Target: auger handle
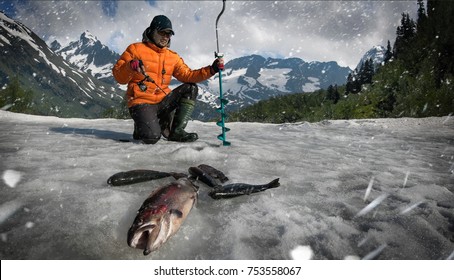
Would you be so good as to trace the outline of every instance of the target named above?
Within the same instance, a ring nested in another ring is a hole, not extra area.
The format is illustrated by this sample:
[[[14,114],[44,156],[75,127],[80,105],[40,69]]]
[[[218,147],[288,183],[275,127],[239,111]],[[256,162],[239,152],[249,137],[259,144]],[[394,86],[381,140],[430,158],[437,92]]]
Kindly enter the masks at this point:
[[[217,53],[219,53],[219,47],[218,30],[218,23],[220,18],[224,12],[225,10],[226,0],[223,0],[223,5],[222,9],[220,13],[217,17],[216,22],[216,35],[217,49]]]

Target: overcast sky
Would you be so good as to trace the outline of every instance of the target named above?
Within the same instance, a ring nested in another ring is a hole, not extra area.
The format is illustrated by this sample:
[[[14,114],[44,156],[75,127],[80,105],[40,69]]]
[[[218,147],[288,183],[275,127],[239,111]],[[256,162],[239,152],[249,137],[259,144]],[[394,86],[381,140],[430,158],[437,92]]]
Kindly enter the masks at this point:
[[[386,46],[388,39],[392,44],[403,12],[409,13],[416,20],[417,0],[407,1],[233,1],[227,0],[225,12],[219,22],[219,35],[220,51],[224,53],[227,60],[246,55],[255,54],[276,58],[298,57],[306,61],[336,61],[342,66],[355,67],[365,52],[376,45]],[[197,68],[210,64],[213,59],[216,48],[215,21],[222,7],[222,0],[212,1],[54,1],[19,0],[7,1],[0,0],[0,9],[6,10],[9,15],[22,22],[49,43],[55,39],[64,45],[79,38],[83,31],[88,30],[110,48],[121,54],[128,45],[141,39],[143,30],[148,26],[155,15],[164,14],[171,19],[176,34],[172,39],[171,49],[179,53],[190,67]]]

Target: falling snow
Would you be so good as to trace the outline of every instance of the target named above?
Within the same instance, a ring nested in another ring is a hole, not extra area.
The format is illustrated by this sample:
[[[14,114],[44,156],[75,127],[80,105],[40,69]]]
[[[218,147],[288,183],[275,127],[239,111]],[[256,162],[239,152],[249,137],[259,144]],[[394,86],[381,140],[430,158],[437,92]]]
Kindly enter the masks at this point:
[[[417,8],[416,1],[276,1],[227,1],[225,13],[219,21],[220,47],[228,60],[248,55],[254,50],[261,55],[269,54],[273,57],[297,56],[307,61],[336,61],[354,69],[363,54],[374,45],[386,45],[387,40],[394,40],[396,30],[403,12],[408,13],[415,19]],[[135,1],[133,6],[127,1],[102,1],[102,3],[116,2],[116,6],[106,9],[97,1],[16,1],[16,18],[28,26],[33,26],[33,31],[49,43],[56,39],[64,45],[77,39],[83,31],[89,30],[111,49],[121,54],[129,44],[140,40],[143,30],[149,25],[154,15],[165,14],[172,20],[176,35],[172,40],[172,48],[184,57],[186,62],[194,67],[205,66],[207,56],[211,57],[216,48],[215,35],[215,24],[216,18],[222,7],[220,1]],[[297,53],[291,50],[300,48]],[[189,44],[191,48],[184,48]]]

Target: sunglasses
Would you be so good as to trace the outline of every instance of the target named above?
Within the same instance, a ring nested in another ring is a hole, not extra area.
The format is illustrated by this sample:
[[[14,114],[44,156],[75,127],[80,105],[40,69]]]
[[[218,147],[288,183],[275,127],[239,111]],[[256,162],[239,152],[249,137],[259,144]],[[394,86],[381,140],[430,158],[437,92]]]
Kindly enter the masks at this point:
[[[160,36],[167,37],[171,37],[173,35],[171,31],[159,31],[157,32]]]

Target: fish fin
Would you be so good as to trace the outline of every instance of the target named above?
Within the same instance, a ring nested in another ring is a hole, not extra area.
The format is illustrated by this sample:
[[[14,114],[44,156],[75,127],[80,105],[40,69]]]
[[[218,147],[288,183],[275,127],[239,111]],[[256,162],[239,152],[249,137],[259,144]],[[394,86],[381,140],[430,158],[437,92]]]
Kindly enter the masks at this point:
[[[179,218],[182,218],[183,216],[183,214],[180,210],[176,209],[171,209],[170,212],[171,215],[175,215]]]

